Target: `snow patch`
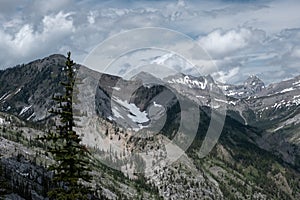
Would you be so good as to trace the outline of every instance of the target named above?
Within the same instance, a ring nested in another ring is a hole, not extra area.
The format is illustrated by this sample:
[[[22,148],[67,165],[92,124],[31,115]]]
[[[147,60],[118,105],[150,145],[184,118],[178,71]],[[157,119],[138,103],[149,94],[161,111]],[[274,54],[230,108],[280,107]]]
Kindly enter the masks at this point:
[[[125,108],[129,111],[129,114],[127,116],[133,121],[137,123],[144,123],[149,121],[146,111],[141,112],[140,110],[135,104],[131,103],[129,104],[126,99],[126,101],[124,101],[115,97],[112,98],[119,104]]]
[[[32,106],[31,104],[30,106],[24,107],[19,114],[20,116],[29,110]]]
[[[184,78],[173,79],[168,81],[170,83],[177,83],[181,84],[186,85],[191,88],[195,87],[195,86],[203,90],[207,87],[207,81],[204,77],[204,82],[203,82],[196,80],[191,80],[189,76],[185,76]]]
[[[291,102],[297,106],[300,105],[300,99],[295,99]]]
[[[113,90],[116,90],[118,91],[122,88],[118,87],[112,87]]]
[[[228,104],[236,105],[236,102],[234,101],[229,101],[221,99],[219,99],[215,98],[215,102],[216,101]]]
[[[216,104],[217,105],[211,105],[211,108],[216,109],[220,108],[220,105]]]
[[[235,101],[234,101],[230,101],[227,103],[234,105],[235,107],[236,103]]]
[[[11,96],[11,94],[10,93],[6,93],[0,98],[0,102],[2,100],[6,100],[7,98]]]
[[[219,88],[223,90],[227,91],[229,87],[228,85],[218,85]]]
[[[0,97],[0,101],[4,99],[8,94],[9,93],[5,93],[4,95]]]
[[[106,118],[109,119],[111,121],[113,121],[114,120],[112,116],[110,116]]]
[[[112,108],[113,115],[117,118],[121,118],[124,119],[124,117],[119,113],[117,108]]]
[[[281,106],[281,104],[279,103],[275,103],[272,107],[276,109],[280,108]]]
[[[300,98],[300,95],[296,95],[298,96],[294,96],[293,99],[297,99]]]
[[[154,107],[164,107],[162,105],[158,104],[154,101],[154,103],[153,101]]]
[[[285,126],[282,126],[284,125],[280,126],[273,130],[275,132],[283,128]]]
[[[294,83],[292,84],[295,85],[300,86],[300,80]]]
[[[32,113],[26,120],[28,121],[29,120],[34,117],[35,117],[35,113]]]
[[[280,93],[284,93],[287,92],[295,90],[294,89],[292,86],[291,88],[287,88],[281,91]]]
[[[229,96],[233,96],[237,94],[237,92],[231,91],[230,91],[226,94]]]
[[[147,128],[148,126],[149,125],[145,126],[141,124],[138,124],[139,127],[136,128],[132,128],[132,130],[136,132],[144,128]]]
[[[22,88],[20,88],[13,94],[15,95],[19,93],[20,92]]]
[[[269,107],[264,107],[266,108],[263,108],[259,111],[262,112],[269,109]]]
[[[300,99],[294,98],[299,96],[295,96],[292,100],[287,101],[283,100],[278,103],[275,103],[272,107],[276,109],[282,108],[284,106],[292,106],[296,105],[296,106],[300,105]]]
[[[228,103],[228,101],[221,99],[219,99],[215,98],[215,101],[226,103]]]

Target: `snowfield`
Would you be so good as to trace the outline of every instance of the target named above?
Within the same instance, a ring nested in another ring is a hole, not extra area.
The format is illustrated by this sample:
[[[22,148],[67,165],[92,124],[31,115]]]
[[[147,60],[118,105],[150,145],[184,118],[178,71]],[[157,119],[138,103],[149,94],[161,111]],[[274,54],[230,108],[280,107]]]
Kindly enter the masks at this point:
[[[128,110],[129,114],[126,115],[134,122],[139,123],[144,123],[149,121],[149,117],[148,119],[147,115],[146,111],[141,112],[139,108],[134,104],[132,103],[128,103],[125,99],[125,101],[122,100],[117,98],[113,98],[115,101],[117,103]],[[116,109],[113,109],[114,115],[117,114],[118,116],[118,113],[116,113]],[[120,114],[119,117],[122,117]]]

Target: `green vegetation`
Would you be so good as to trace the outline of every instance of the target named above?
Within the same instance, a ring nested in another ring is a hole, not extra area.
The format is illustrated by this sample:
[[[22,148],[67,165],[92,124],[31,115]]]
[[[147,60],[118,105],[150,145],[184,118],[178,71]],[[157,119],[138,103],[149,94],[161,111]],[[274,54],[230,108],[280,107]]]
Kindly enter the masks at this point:
[[[1,162],[0,160],[0,199],[4,199],[4,195],[9,194],[10,190],[11,190],[9,185],[5,177],[5,173]],[[1,154],[0,157],[1,159]]]
[[[81,138],[74,130],[75,122],[74,124],[73,107],[73,101],[75,78],[75,64],[70,57],[71,53],[69,51],[64,72],[66,73],[66,81],[61,83],[64,87],[64,95],[54,95],[53,100],[57,102],[57,108],[50,110],[51,113],[60,117],[60,122],[57,123],[55,132],[49,131],[47,135],[41,139],[48,143],[48,152],[52,155],[55,162],[49,168],[49,170],[54,172],[53,179],[53,186],[48,194],[51,199],[63,200],[88,199],[88,194],[91,194],[90,188],[83,184],[91,181],[91,176],[89,175],[90,167],[90,155],[88,150],[81,142]]]

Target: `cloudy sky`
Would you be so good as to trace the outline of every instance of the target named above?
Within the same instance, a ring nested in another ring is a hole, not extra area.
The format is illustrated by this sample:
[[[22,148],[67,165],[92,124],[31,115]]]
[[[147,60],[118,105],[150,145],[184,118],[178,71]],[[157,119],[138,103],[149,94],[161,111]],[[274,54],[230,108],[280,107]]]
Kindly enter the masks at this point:
[[[192,38],[209,53],[213,61],[217,64],[219,71],[213,75],[221,81],[235,83],[240,82],[249,75],[256,74],[267,83],[286,79],[300,74],[300,2],[289,0],[268,0],[264,1],[246,0],[221,0],[217,1],[185,0],[104,0],[100,1],[94,0],[49,0],[45,1],[35,0],[0,0],[0,69],[24,63],[56,53],[66,54],[71,49],[75,61],[82,64],[90,51],[107,38],[124,31],[136,28],[151,27],[163,27],[181,32]]]

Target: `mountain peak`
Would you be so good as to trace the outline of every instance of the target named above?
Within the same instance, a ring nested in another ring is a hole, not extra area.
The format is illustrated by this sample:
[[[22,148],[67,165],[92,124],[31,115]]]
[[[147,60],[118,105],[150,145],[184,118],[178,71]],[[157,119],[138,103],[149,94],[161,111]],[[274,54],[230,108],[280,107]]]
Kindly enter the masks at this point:
[[[60,54],[52,54],[47,57],[44,58],[53,58],[51,59],[56,58],[66,58],[64,55]]]
[[[254,82],[253,81],[259,82],[263,82],[258,76],[254,75],[252,75],[248,76],[248,77],[245,81],[244,83],[246,83],[250,81]]]
[[[262,89],[266,87],[265,86],[264,82],[255,75],[252,75],[250,76],[246,79],[244,83],[244,87],[245,89],[249,89],[253,91],[254,92],[258,92],[262,90]]]

